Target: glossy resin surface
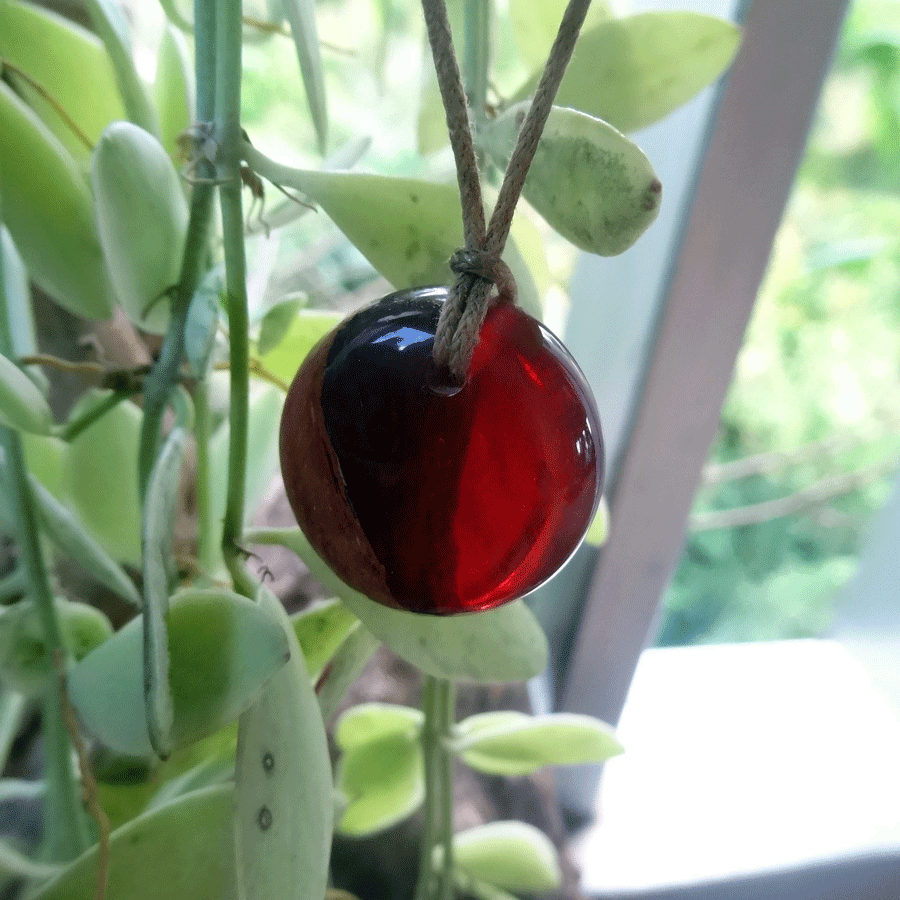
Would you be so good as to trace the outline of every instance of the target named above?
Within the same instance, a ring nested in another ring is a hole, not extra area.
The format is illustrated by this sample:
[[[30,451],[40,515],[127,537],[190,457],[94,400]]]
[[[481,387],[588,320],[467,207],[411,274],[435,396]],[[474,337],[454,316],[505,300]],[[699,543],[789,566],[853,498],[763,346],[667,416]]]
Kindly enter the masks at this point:
[[[448,614],[486,609],[526,594],[555,573],[579,544],[596,509],[602,485],[603,450],[599,418],[582,374],[561,342],[537,321],[513,305],[499,305],[488,314],[463,388],[451,392],[436,385],[431,358],[434,334],[446,289],[424,289],[396,293],[348,318],[327,340],[329,349],[306,361],[322,370],[302,378],[304,364],[292,388],[305,396],[289,398],[282,427],[282,466],[289,499],[313,545],[346,581],[372,595],[372,586],[352,581],[353,566],[335,557],[346,542],[329,540],[326,507],[313,512],[301,495],[307,489],[309,460],[294,457],[291,434],[304,420],[320,415],[329,446],[332,478],[350,508],[349,519],[358,525],[386,588],[378,600],[421,613]]]

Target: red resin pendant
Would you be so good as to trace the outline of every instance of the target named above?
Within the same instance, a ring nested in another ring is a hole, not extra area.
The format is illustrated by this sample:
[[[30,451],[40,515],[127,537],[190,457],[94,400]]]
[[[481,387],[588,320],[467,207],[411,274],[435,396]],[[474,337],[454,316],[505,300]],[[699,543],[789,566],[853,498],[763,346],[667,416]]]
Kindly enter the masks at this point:
[[[486,317],[464,386],[454,392],[435,387],[431,348],[446,288],[430,288],[397,292],[350,317],[322,340],[302,364],[287,396],[281,424],[281,464],[287,495],[299,523],[315,549],[344,581],[380,603],[420,613],[449,614],[489,609],[527,594],[554,574],[579,545],[595,512],[602,488],[603,450],[599,418],[586,380],[562,343],[539,322],[514,305],[497,304]]]

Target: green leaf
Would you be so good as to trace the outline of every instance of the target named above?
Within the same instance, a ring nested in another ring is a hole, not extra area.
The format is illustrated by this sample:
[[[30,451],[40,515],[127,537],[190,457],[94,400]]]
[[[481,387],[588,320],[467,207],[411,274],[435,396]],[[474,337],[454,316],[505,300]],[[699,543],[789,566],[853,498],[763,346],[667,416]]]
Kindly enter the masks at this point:
[[[348,689],[361,675],[368,661],[382,643],[364,627],[359,623],[349,634],[346,639],[340,646],[316,686],[317,695],[323,719],[327,721],[334,715]]]
[[[327,142],[327,133],[328,129],[324,74],[316,25],[315,4],[314,0],[281,0],[282,11],[290,26],[313,123],[317,135],[320,152],[324,153]]]
[[[249,542],[282,544],[296,553],[331,593],[340,597],[369,630],[392,650],[425,673],[437,677],[466,679],[477,682],[511,681],[528,679],[542,672],[547,662],[547,642],[541,627],[523,601],[515,601],[490,611],[450,617],[428,616],[388,608],[372,601],[343,583],[314,551],[299,528],[249,530],[246,536]]]
[[[38,862],[21,853],[5,840],[0,840],[0,873],[15,877],[36,880],[44,880],[58,874],[62,868],[60,864]]]
[[[530,893],[543,893],[558,889],[563,881],[556,849],[546,835],[535,827],[519,821],[499,821],[471,828],[454,835],[454,864],[478,880],[507,891],[522,891]]]
[[[257,344],[257,352],[261,355],[265,355],[276,348],[285,338],[289,329],[294,322],[299,312],[306,304],[306,295],[299,295],[290,295],[276,302],[267,310],[261,319]]]
[[[258,701],[241,716],[238,735],[235,801],[235,848],[238,895],[242,900],[269,900],[292,897],[302,900],[322,900],[327,886],[333,823],[332,775],[325,730],[303,656],[287,616],[279,600],[264,588],[260,588],[259,606],[279,623],[292,655],[290,661],[274,677]]]
[[[144,598],[143,635],[144,692],[149,738],[155,752],[164,759],[172,750],[173,705],[169,681],[169,650],[166,624],[169,611],[169,594],[174,581],[172,569],[172,548],[175,511],[181,477],[181,471],[188,435],[186,428],[174,427],[168,436],[152,469],[147,488],[142,527]]]
[[[62,477],[65,490],[81,520],[95,539],[112,557],[139,568],[141,559],[140,528],[140,506],[137,481],[137,450],[142,417],[140,409],[132,403],[125,401],[111,409],[74,439],[66,451]],[[96,402],[100,392],[90,392],[81,402]]]
[[[326,665],[354,628],[358,626],[360,620],[342,603],[336,599],[331,599],[310,607],[291,617],[292,625],[305,659],[310,677],[314,681],[318,679]]]
[[[335,726],[335,741],[340,749],[347,752],[375,740],[397,734],[418,738],[423,724],[424,718],[421,710],[401,705],[373,702],[356,705],[341,715]]]
[[[53,424],[52,412],[44,396],[31,379],[11,360],[0,354],[0,424],[23,431],[44,435],[48,434]]]
[[[448,144],[449,139],[445,112],[433,65],[430,47],[427,37],[424,38],[422,56],[422,71],[417,122],[417,150],[421,156],[426,156],[441,149]]]
[[[123,9],[113,0],[85,0],[85,6],[90,16],[93,28],[104,43],[113,72],[130,121],[153,135],[159,135],[159,122],[146,90],[137,73],[133,58],[130,33]]]
[[[65,495],[63,480],[63,472],[68,445],[58,437],[32,434],[22,434],[22,441],[29,473],[60,502]]]
[[[523,195],[554,229],[580,249],[605,256],[617,255],[633,244],[658,215],[661,186],[648,159],[636,145],[605,122],[574,110],[554,107],[547,121],[523,190]],[[489,124],[484,141],[492,153],[506,164],[527,111],[526,103],[515,106]]]
[[[72,156],[30,108],[0,81],[0,131],[4,138],[0,143],[0,198],[6,223],[30,275],[37,284],[70,312],[87,319],[107,319],[112,313],[112,292],[107,278],[94,219],[93,203],[85,181]]]
[[[9,758],[11,748],[20,731],[24,718],[31,713],[31,707],[22,694],[4,686],[0,686],[0,767],[5,768]]]
[[[91,143],[95,143],[108,122],[123,118],[125,113],[109,60],[101,41],[92,33],[71,21],[45,9],[15,0],[0,0],[0,56],[24,71],[47,91],[74,121]],[[15,89],[34,110],[48,128],[80,164],[86,161],[91,150],[74,133],[49,102],[20,78],[12,77]]]
[[[31,485],[43,528],[60,551],[69,557],[100,582],[120,597],[138,608],[142,605],[142,600],[129,576],[89,534],[70,510],[56,499],[35,477],[31,476]]]
[[[609,510],[608,503],[605,496],[601,496],[598,508],[585,536],[585,542],[594,546],[599,547],[603,546],[608,538],[609,530]]]
[[[178,136],[192,124],[195,105],[195,88],[192,62],[186,40],[182,32],[167,21],[157,56],[156,76],[153,91],[153,96],[160,124],[160,138],[162,145],[173,160],[181,158]]]
[[[424,798],[424,777],[422,751],[416,734],[389,733],[346,751],[341,758],[337,778],[337,787],[348,799],[348,805],[338,826],[340,833],[355,836],[369,835],[385,829],[409,816],[418,809]]]
[[[48,678],[55,677],[55,663],[52,650],[47,644],[41,619],[33,601],[27,599],[2,608],[0,616],[0,672],[5,683],[24,694],[33,695],[44,689]],[[78,661],[109,638],[112,633],[112,627],[107,617],[100,611],[85,604],[58,598],[54,601],[65,648]]]
[[[157,900],[161,898],[201,900],[229,900],[233,897],[234,859],[231,827],[233,790],[229,784],[194,792],[160,808],[148,812],[127,823],[111,834],[109,884],[105,900]],[[91,900],[95,897],[99,847],[95,845],[54,878],[31,895],[31,900]]]
[[[485,773],[503,775],[525,775],[547,765],[598,763],[624,752],[609,725],[587,716],[565,713],[557,713],[543,716],[499,721],[493,728],[485,728],[483,721],[476,721],[474,728],[465,722],[460,723],[455,749],[469,766]]]
[[[340,172],[293,170],[295,185],[320,205],[337,226],[378,271],[397,289],[449,283],[453,277],[448,264],[451,255],[463,245],[461,210],[457,185],[354,172]],[[513,240],[509,240],[503,255],[517,282],[522,306],[527,309],[540,308],[532,278]]]
[[[635,131],[663,118],[721,75],[733,59],[740,43],[740,31],[734,24],[719,18],[695,12],[648,12],[608,21],[582,33],[555,99],[556,105],[575,109],[604,120],[623,132]],[[513,103],[533,95],[540,76],[539,69],[512,98]]]
[[[284,663],[289,649],[280,624],[257,604],[230,591],[190,589],[174,596],[169,603],[168,634],[170,662],[169,673],[174,715],[172,737],[174,746],[184,746],[216,731],[244,711],[260,694],[263,686]],[[87,730],[104,745],[120,753],[138,756],[151,753],[143,696],[142,649],[142,615],[131,620],[109,640],[72,669],[70,677],[70,697]]]
[[[171,304],[165,295],[179,280],[188,220],[188,209],[178,175],[166,151],[153,135],[129,122],[114,122],[106,129],[95,148],[92,160],[91,179],[94,191],[99,235],[111,280],[119,300],[131,321],[144,330],[159,334],[166,332]]]
[[[291,320],[277,345],[267,351],[263,349],[261,334],[260,347],[262,361],[267,368],[288,384],[292,381],[300,365],[313,347],[345,318],[341,313],[321,310],[300,309]]]
[[[509,15],[515,42],[524,61],[531,67],[542,69],[546,61],[555,38],[567,4],[567,0],[509,0]],[[606,0],[592,0],[582,27],[585,31],[613,17]],[[576,45],[576,52],[580,50],[580,45]]]
[[[0,247],[2,278],[0,286],[0,295],[5,298],[7,322],[11,344],[9,348],[12,358],[35,354],[37,347],[36,331],[27,272],[9,231],[0,223]],[[41,391],[46,395],[49,383],[41,368],[37,366],[23,367],[23,370]]]

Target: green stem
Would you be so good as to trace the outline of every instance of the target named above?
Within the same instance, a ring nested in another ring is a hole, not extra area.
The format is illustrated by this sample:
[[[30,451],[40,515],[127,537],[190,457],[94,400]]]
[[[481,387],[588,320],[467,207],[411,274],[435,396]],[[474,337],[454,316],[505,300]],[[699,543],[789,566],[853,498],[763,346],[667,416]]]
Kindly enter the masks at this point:
[[[74,440],[84,431],[121,402],[129,397],[130,393],[115,391],[105,397],[97,403],[92,405],[75,418],[69,420],[57,431],[57,436],[65,442],[70,442]]]
[[[72,860],[90,845],[87,818],[80,801],[80,789],[72,767],[71,745],[63,723],[61,697],[53,669],[48,672],[43,701],[43,720],[47,792],[45,804],[45,843],[53,860]],[[48,655],[52,660],[59,653],[67,657],[41,544],[36,510],[30,488],[22,441],[17,431],[0,425],[0,449],[3,453],[8,477],[6,487],[22,569],[25,576],[26,592],[36,606]],[[0,255],[0,353],[12,356],[12,340],[5,294],[2,253]]]
[[[194,397],[195,415],[194,431],[196,446],[196,501],[198,521],[198,558],[202,571],[211,577],[217,566],[217,554],[211,497],[212,493],[209,443],[212,431],[209,403],[209,386],[207,378],[202,378],[197,384]]]
[[[139,484],[142,498],[160,447],[162,419],[171,393],[176,383],[184,349],[184,332],[191,301],[204,272],[209,239],[214,185],[201,179],[209,179],[212,173],[204,163],[198,169],[199,180],[193,185],[185,247],[179,281],[173,293],[170,321],[158,358],[145,383],[143,417],[139,453]],[[201,123],[211,122],[214,111],[215,74],[215,3],[208,0],[196,0],[195,9],[196,30],[195,63],[197,90],[197,120]]]
[[[490,26],[491,4],[483,0],[465,0],[465,42],[463,66],[463,76],[468,105],[473,115],[476,146],[486,115],[489,64]]]
[[[249,405],[249,328],[241,187],[239,169],[241,158],[240,101],[242,21],[240,0],[220,0],[216,5],[216,100],[215,133],[219,148],[217,159],[217,178],[219,182],[230,346],[230,430],[228,478],[222,538],[222,552],[236,589],[250,597],[255,596],[255,585],[244,569],[241,545],[244,515]]]
[[[448,748],[455,718],[455,687],[452,681],[425,675],[423,690],[423,704],[424,722],[422,733],[425,790],[423,830],[416,900],[452,900],[454,893],[453,882],[452,823],[453,801],[453,757]]]

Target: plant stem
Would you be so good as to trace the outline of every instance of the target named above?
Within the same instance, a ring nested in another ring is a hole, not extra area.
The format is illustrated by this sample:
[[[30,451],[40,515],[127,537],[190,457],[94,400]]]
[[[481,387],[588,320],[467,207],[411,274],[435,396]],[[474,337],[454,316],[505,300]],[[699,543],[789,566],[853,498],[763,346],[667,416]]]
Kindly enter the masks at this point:
[[[42,706],[47,790],[44,809],[45,844],[52,860],[67,860],[75,858],[90,845],[87,818],[80,801],[80,789],[74,774],[70,741],[63,724],[62,700],[52,666],[48,671]],[[6,489],[28,594],[37,610],[49,659],[58,652],[66,654],[37,525],[37,514],[30,488],[22,443],[19,432],[0,425],[0,444],[8,475]],[[3,254],[0,252],[0,353],[12,357],[13,351],[9,313],[4,287]]]
[[[240,112],[241,49],[242,24],[240,0],[222,0],[215,4],[217,17],[216,90],[215,136],[219,146],[217,161],[217,179],[220,183],[220,196],[230,343],[230,432],[228,478],[222,538],[223,556],[237,590],[251,597],[255,595],[255,585],[244,569],[240,544],[243,530],[247,452],[249,392],[249,324],[246,289],[246,268],[240,174],[241,147]]]
[[[139,485],[142,498],[160,446],[162,418],[171,393],[175,385],[184,350],[184,332],[191,301],[203,274],[208,247],[214,185],[208,181],[212,173],[207,165],[202,164],[198,169],[199,180],[193,184],[185,246],[179,281],[173,292],[170,321],[157,361],[145,382],[143,414],[139,453]],[[214,112],[215,80],[215,1],[195,0],[196,39],[195,44],[195,68],[197,88],[196,114],[198,123],[210,123]]]
[[[217,565],[217,549],[214,542],[214,533],[211,498],[211,476],[209,446],[211,434],[211,423],[209,403],[209,382],[204,376],[197,384],[194,395],[195,419],[194,430],[196,449],[196,503],[198,523],[198,557],[201,570],[212,577]]]
[[[482,164],[481,135],[486,117],[486,111],[490,49],[490,26],[491,4],[482,0],[465,0],[465,47],[463,65],[463,75],[468,105],[472,113],[474,128],[474,140],[479,164]]]
[[[455,718],[455,685],[451,681],[426,675],[423,687],[423,703],[424,721],[422,736],[425,787],[424,822],[416,900],[452,900],[454,893],[453,883],[452,826],[453,798],[453,757],[448,748]]]

